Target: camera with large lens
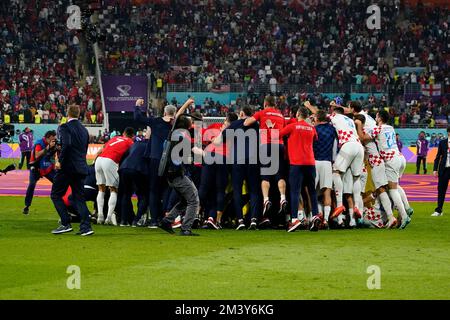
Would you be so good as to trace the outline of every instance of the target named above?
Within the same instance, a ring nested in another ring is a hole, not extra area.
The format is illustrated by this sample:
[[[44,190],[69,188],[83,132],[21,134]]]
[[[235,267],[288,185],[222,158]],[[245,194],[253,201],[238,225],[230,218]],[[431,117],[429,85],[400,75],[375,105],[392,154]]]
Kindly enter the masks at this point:
[[[14,135],[14,127],[13,125],[5,124],[0,124],[0,142],[9,143],[11,143]]]

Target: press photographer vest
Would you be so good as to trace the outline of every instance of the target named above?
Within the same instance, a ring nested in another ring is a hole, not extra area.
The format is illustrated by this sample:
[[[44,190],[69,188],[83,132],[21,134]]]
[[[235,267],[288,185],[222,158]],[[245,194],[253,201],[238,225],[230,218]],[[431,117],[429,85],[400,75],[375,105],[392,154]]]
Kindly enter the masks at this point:
[[[41,176],[44,176],[48,174],[53,170],[54,170],[55,163],[54,158],[54,153],[48,153],[42,157],[37,163],[35,168],[38,169]],[[45,149],[47,145],[44,140],[44,138],[42,138],[37,141],[33,147],[33,150],[31,155],[30,164],[34,162],[35,160],[35,153],[36,147],[38,144],[41,148],[41,151]]]

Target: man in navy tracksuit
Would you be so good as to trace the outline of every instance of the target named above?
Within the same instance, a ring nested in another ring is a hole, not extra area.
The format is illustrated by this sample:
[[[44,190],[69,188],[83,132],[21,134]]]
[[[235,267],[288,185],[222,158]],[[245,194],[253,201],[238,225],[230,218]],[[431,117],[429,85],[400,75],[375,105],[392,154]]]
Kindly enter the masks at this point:
[[[122,162],[119,169],[120,179],[123,183],[123,189],[121,205],[121,226],[126,226],[133,216],[133,206],[131,200],[133,193],[136,193],[138,200],[138,211],[132,222],[132,226],[136,227],[140,219],[147,209],[148,205],[148,170],[148,163],[144,158],[145,151],[148,143],[148,137],[146,140],[138,141],[134,143],[130,149],[127,157]]]
[[[222,135],[215,139],[213,143],[218,144],[223,141],[226,143],[227,147],[231,147],[231,151],[232,161],[231,172],[233,192],[234,209],[238,219],[238,223],[237,230],[241,230],[245,228],[242,209],[244,204],[242,197],[242,187],[245,179],[250,196],[250,214],[251,220],[249,229],[256,229],[259,209],[260,197],[260,168],[258,163],[259,127],[257,121],[249,126],[244,126],[245,119],[253,115],[253,111],[251,107],[245,106],[240,113],[240,119],[232,122],[229,127],[222,132]],[[245,139],[244,145],[236,135],[240,129],[244,132],[253,131],[248,133],[256,136],[256,141],[246,138]],[[238,150],[243,147],[245,150]]]
[[[176,115],[177,110],[175,106],[171,105],[164,106],[164,117],[148,117],[144,115],[140,108],[144,103],[144,99],[137,99],[134,114],[134,120],[142,124],[151,128],[151,137],[147,144],[147,147],[144,154],[144,157],[149,159],[149,170],[148,174],[149,182],[149,206],[151,217],[150,228],[157,228],[159,220],[163,217],[161,200],[166,192],[167,190],[167,180],[158,176],[158,170],[163,151],[164,141],[167,139],[172,127],[172,122]],[[191,104],[194,100],[188,99],[187,103]]]

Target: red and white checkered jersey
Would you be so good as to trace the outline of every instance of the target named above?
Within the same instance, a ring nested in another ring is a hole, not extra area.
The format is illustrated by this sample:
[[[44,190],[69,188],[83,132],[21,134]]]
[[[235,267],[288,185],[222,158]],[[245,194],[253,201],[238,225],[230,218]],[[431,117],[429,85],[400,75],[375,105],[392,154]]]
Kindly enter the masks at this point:
[[[369,221],[375,226],[381,229],[384,225],[382,217],[381,206],[379,199],[377,198],[375,201],[374,206],[369,208],[365,207],[364,208],[364,219]]]
[[[368,133],[375,141],[378,147],[380,155],[384,161],[390,161],[395,157],[400,155],[396,141],[396,134],[394,129],[392,126],[383,124],[374,128]]]
[[[380,166],[383,162],[383,160],[380,155],[376,144],[374,141],[371,141],[365,144],[365,150],[368,156],[368,161],[371,167]],[[369,132],[374,129],[377,125],[376,122],[370,115],[363,111],[362,110],[359,114],[363,115],[365,118],[365,122],[363,130],[365,133]]]
[[[338,136],[339,146],[340,148],[344,144],[348,142],[360,142],[357,133],[355,125],[352,119],[346,116],[339,114],[334,113],[330,115],[329,114],[329,118],[336,131]]]

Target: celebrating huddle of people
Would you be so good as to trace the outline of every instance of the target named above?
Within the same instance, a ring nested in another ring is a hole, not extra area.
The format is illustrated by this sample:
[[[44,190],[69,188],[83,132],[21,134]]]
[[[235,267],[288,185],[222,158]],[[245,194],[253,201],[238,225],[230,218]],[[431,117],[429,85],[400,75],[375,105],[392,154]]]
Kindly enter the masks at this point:
[[[166,105],[163,117],[147,116],[141,109],[144,103],[142,99],[137,100],[134,115],[136,121],[147,127],[145,140],[134,142],[134,128],[126,128],[122,136],[116,136],[107,142],[90,168],[84,186],[90,191],[98,189],[88,200],[95,201],[96,224],[159,228],[174,234],[174,228],[181,227],[180,235],[193,236],[192,228],[200,227],[218,230],[225,226],[241,230],[246,229],[283,228],[289,232],[305,228],[315,232],[321,229],[366,227],[375,228],[405,228],[410,222],[413,211],[399,182],[407,163],[397,146],[395,130],[388,124],[389,114],[381,109],[374,119],[363,111],[359,102],[351,101],[345,107],[342,98],[337,97],[331,102],[329,110],[322,110],[307,101],[300,108],[292,110],[292,118],[286,119],[279,110],[273,95],[265,98],[264,109],[255,112],[247,105],[237,113],[229,113],[222,123],[214,123],[204,127],[200,112],[191,112],[194,99],[188,99],[179,110],[173,105]],[[43,151],[45,156],[42,176],[52,179],[50,167],[51,159],[57,152],[50,152],[55,147],[55,132],[49,132],[39,145],[38,153],[33,152],[32,160],[36,160]],[[70,188],[64,198],[66,207],[71,207],[76,217],[78,205],[70,205]],[[28,212],[37,175],[29,192],[24,213]],[[135,216],[131,199],[134,193],[139,200]],[[394,209],[399,212],[394,217]]]
[[[342,99],[338,97],[330,103],[330,111],[320,110],[308,101],[294,113],[292,119],[286,119],[277,108],[274,96],[267,96],[263,110],[255,112],[249,107],[243,107],[239,114],[229,113],[223,123],[214,123],[205,128],[199,113],[188,113],[194,99],[187,100],[179,110],[170,105],[166,106],[162,117],[147,117],[141,109],[144,100],[136,101],[135,120],[148,127],[146,140],[133,143],[133,128],[127,128],[122,136],[111,139],[100,153],[95,164],[96,176],[99,192],[97,197],[98,223],[117,225],[116,210],[118,189],[123,188],[120,210],[120,226],[142,226],[148,208],[150,213],[147,224],[151,228],[159,227],[172,234],[175,227],[181,226],[181,235],[195,235],[191,230],[200,221],[204,228],[221,229],[223,225],[234,225],[235,230],[256,229],[284,226],[289,233],[303,227],[315,232],[320,229],[354,227],[395,228],[404,229],[410,222],[413,211],[399,182],[406,165],[406,160],[398,149],[394,129],[388,125],[389,113],[379,110],[375,119],[364,112],[359,102],[350,102],[344,108]],[[110,189],[107,218],[103,217],[104,198],[106,186]],[[134,217],[131,197],[135,192],[138,198],[138,212]],[[367,191],[368,175],[374,190]],[[398,217],[394,217],[394,209],[398,210]]]

